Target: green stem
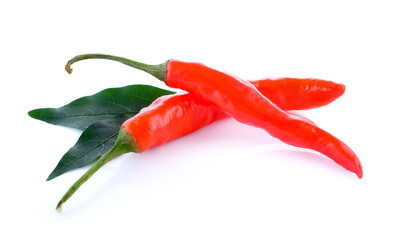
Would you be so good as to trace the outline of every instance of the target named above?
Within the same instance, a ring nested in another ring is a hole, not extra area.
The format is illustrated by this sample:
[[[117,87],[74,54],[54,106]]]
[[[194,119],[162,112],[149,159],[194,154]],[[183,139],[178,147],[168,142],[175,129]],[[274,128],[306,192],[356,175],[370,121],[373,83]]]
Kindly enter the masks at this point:
[[[65,194],[62,198],[57,205],[56,210],[61,213],[62,209],[62,205],[77,191],[79,187],[83,184],[97,171],[103,166],[110,161],[119,156],[131,152],[135,152],[139,153],[141,152],[138,146],[134,137],[127,133],[127,132],[123,127],[119,132],[117,140],[115,144],[108,152],[101,156],[89,170],[71,186],[69,190]]]
[[[72,72],[71,65],[76,62],[83,60],[90,59],[106,59],[123,63],[124,64],[132,67],[146,72],[152,75],[158,79],[164,82],[165,82],[166,78],[167,66],[167,62],[160,64],[156,65],[152,65],[146,64],[129,59],[117,56],[102,54],[85,54],[81,55],[78,55],[68,61],[65,67],[65,69],[70,75]]]

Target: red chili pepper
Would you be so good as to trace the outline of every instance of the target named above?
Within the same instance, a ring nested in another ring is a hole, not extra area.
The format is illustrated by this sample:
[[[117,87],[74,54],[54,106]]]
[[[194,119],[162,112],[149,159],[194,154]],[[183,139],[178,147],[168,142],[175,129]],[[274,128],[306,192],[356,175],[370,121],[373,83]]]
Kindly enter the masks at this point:
[[[154,101],[151,105],[143,109],[135,116],[126,121],[123,125],[115,145],[112,149],[98,160],[96,164],[85,173],[68,191],[59,203],[57,208],[60,212],[62,204],[91,176],[106,163],[118,156],[128,152],[143,152],[153,146],[157,146],[193,132],[217,120],[230,117],[212,103],[196,98],[191,94],[182,92],[172,95],[163,96]],[[322,80],[296,79],[280,79],[276,80],[266,79],[264,80],[252,81],[252,83],[262,89],[264,94],[276,93],[273,98],[268,95],[275,103],[279,102],[286,110],[297,109],[305,109],[312,108],[311,100],[313,95],[318,95],[317,91],[325,91],[327,100],[322,99],[322,105],[325,105],[344,93],[344,85]],[[296,91],[284,91],[284,95],[281,92],[285,86],[295,90]],[[313,90],[314,85],[320,83],[325,87]],[[298,95],[300,98],[293,98],[293,95]],[[270,85],[274,86],[268,91]],[[299,84],[304,87],[298,87]]]
[[[298,147],[311,149],[319,152],[327,156],[346,169],[355,173],[361,179],[363,174],[361,163],[353,151],[344,143],[332,135],[313,124],[306,121],[302,121],[298,117],[291,115],[279,108],[259,92],[253,85],[248,82],[213,69],[198,63],[187,63],[174,60],[170,60],[162,71],[165,75],[165,79],[161,79],[169,86],[175,88],[180,88],[215,104],[222,110],[238,121],[246,124],[264,129],[271,135],[288,144]]]

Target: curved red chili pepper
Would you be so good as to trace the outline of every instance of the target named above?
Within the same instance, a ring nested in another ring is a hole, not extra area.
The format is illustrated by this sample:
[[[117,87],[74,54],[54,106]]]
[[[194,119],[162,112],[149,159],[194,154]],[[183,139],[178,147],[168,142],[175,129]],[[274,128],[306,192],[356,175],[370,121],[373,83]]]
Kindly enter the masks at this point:
[[[327,156],[346,169],[355,173],[361,179],[363,174],[361,163],[353,151],[344,143],[329,133],[314,125],[282,110],[261,94],[252,84],[248,82],[213,69],[198,63],[187,63],[174,60],[169,60],[166,66],[166,76],[165,81],[168,86],[185,90],[207,101],[210,101],[232,117],[240,122],[266,130],[271,135],[286,143],[297,147],[308,148],[319,152]]]

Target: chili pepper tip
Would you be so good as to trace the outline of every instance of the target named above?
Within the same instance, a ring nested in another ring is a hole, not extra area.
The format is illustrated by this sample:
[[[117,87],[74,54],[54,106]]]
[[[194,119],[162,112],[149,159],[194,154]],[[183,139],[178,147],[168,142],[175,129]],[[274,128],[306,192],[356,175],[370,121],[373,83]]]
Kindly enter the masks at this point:
[[[357,170],[356,174],[360,180],[361,178],[362,180],[363,174],[363,172],[361,164],[360,163],[358,167],[357,165]]]

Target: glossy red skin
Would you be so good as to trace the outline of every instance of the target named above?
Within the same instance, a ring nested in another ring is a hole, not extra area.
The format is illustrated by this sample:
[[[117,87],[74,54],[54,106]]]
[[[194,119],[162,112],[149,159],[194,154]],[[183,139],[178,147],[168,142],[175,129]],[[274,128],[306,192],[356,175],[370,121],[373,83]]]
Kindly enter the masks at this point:
[[[199,99],[188,93],[178,93],[173,95],[162,96],[156,100],[149,106],[144,108],[135,116],[124,123],[123,127],[128,131],[130,135],[136,137],[137,143],[142,153],[152,146],[157,146],[186,135],[195,131],[217,120],[230,117],[212,103]],[[268,79],[253,81],[250,82],[256,86],[269,98],[275,103],[280,105],[284,110],[308,109],[313,107],[313,102],[316,107],[320,106],[319,101],[323,107],[345,92],[338,90],[344,87],[343,85],[328,81],[321,80],[301,79],[283,78],[278,80]],[[316,84],[327,85],[326,90],[323,88],[319,89],[315,88]],[[319,94],[315,91],[325,91],[326,94]],[[314,100],[315,96],[321,96],[320,100]],[[295,99],[294,96],[300,96]]]
[[[324,80],[308,78],[304,79],[290,78],[280,78],[278,79],[267,79],[263,81],[260,80],[251,82],[260,92],[278,106],[284,110],[302,110],[320,107],[326,105],[341,96],[345,91],[345,86],[342,84]]]
[[[166,84],[171,87],[185,90],[199,98],[212,103],[239,122],[260,128],[265,130],[274,137],[290,145],[315,150],[325,155],[346,169],[355,173],[360,178],[362,178],[362,166],[356,154],[344,143],[332,135],[313,124],[300,118],[300,117],[285,112],[258,91],[252,84],[248,82],[213,69],[198,63],[187,63],[174,60],[170,60],[167,65]]]
[[[153,146],[157,146],[186,135],[195,131],[217,120],[228,117],[229,116],[212,104],[203,100],[197,99],[189,93],[178,93],[176,94],[163,96],[154,101],[151,105],[143,109],[135,116],[124,122],[122,126],[130,135],[136,138],[136,142],[142,152]]]

